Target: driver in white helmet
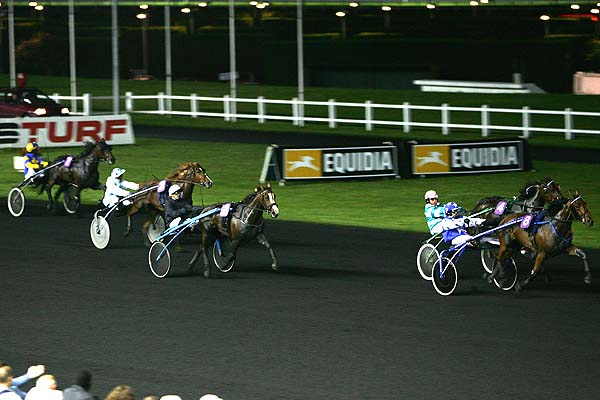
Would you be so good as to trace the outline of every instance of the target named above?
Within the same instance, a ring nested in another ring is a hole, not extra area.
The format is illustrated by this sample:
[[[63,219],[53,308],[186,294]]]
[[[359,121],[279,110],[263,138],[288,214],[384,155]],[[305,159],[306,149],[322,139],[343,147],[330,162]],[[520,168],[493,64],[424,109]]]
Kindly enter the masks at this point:
[[[174,184],[169,187],[168,192],[169,195],[165,203],[165,222],[169,228],[179,225],[185,217],[187,217],[193,214],[198,214],[202,211],[202,207],[193,206],[183,197],[183,189],[178,184]]]
[[[432,235],[438,234],[442,232],[441,222],[445,216],[444,210],[444,206],[439,204],[439,200],[437,192],[433,190],[428,190],[424,196],[425,200],[425,204],[424,213],[429,230]]]
[[[131,190],[138,190],[140,186],[136,183],[127,181],[122,178],[127,170],[120,168],[114,168],[106,181],[106,190],[102,202],[105,207],[111,207],[118,203],[120,199],[129,195]],[[123,201],[123,205],[127,206],[132,203],[128,200]]]

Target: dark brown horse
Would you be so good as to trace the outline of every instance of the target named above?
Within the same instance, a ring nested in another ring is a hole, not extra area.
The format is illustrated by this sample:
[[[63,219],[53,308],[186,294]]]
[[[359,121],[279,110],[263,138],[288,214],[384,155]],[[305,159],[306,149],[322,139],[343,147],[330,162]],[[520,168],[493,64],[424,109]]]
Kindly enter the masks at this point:
[[[49,169],[41,184],[42,190],[46,191],[48,198],[48,203],[47,207],[51,209],[54,203],[67,185],[71,184],[75,185],[78,191],[88,188],[95,190],[104,190],[105,186],[99,181],[99,177],[98,166],[100,161],[105,161],[112,165],[116,160],[112,153],[112,147],[103,138],[99,141],[93,142],[86,142],[84,151],[80,154],[72,159],[69,166],[62,165]],[[55,195],[53,201],[51,190],[54,185],[58,185],[59,189]],[[65,160],[70,156],[60,156],[51,163],[52,164],[58,161]]]
[[[168,183],[176,183],[183,189],[184,197],[191,205],[192,199],[192,193],[195,185],[200,185],[207,188],[212,187],[213,182],[207,174],[205,169],[197,162],[185,162],[169,174],[165,179]],[[132,228],[132,217],[141,210],[145,208],[149,211],[150,217],[144,224],[142,228],[144,238],[147,240],[147,232],[148,228],[155,218],[157,214],[164,212],[164,207],[159,198],[159,194],[156,190],[152,190],[133,198],[132,203],[127,212],[127,227],[124,236],[130,235]],[[159,180],[153,180],[139,183],[139,191],[158,184]]]
[[[543,221],[538,224],[537,231],[534,236],[530,236],[529,232],[523,229],[517,224],[499,232],[500,245],[494,269],[488,278],[490,282],[500,271],[499,265],[504,265],[504,260],[511,256],[514,251],[522,246],[535,255],[533,268],[529,276],[521,282],[517,283],[516,289],[520,290],[536,277],[546,259],[561,254],[566,254],[579,257],[583,261],[585,270],[584,283],[591,284],[591,274],[585,252],[572,244],[573,233],[572,228],[572,221],[578,220],[588,227],[593,226],[593,219],[586,203],[577,191],[574,195],[569,192],[569,198],[556,201],[550,204],[549,216]],[[501,224],[506,223],[525,214],[517,212],[502,219]]]
[[[278,271],[278,261],[272,248],[264,232],[264,222],[263,213],[268,212],[272,218],[277,218],[279,214],[279,208],[276,202],[276,196],[272,189],[269,183],[266,187],[257,187],[254,192],[238,203],[231,204],[231,214],[223,217],[220,213],[213,214],[201,220],[202,236],[201,248],[197,250],[189,264],[191,270],[202,252],[204,264],[204,277],[211,278],[211,267],[207,255],[217,239],[231,240],[231,247],[223,264],[232,264],[235,260],[236,254],[240,245],[254,239],[267,248],[272,258],[272,269]],[[222,208],[227,203],[219,203],[204,208],[202,212],[206,212],[218,208]]]
[[[508,206],[504,214],[509,214],[512,212],[533,212],[542,210],[545,204],[558,199],[562,198],[560,187],[552,178],[548,177],[536,181],[527,182],[514,199],[509,199],[499,196],[493,196],[484,198],[479,200],[468,215],[473,215],[488,209],[478,217],[486,219],[491,217],[499,219],[493,212],[499,201],[507,201]]]

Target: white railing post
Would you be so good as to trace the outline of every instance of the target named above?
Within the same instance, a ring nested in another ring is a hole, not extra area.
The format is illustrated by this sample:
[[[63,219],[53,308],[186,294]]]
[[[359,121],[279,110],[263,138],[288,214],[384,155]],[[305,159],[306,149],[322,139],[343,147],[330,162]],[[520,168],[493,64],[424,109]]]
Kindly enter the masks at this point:
[[[410,103],[408,102],[403,102],[403,132],[406,133],[410,133],[411,129],[411,114]]]
[[[163,115],[165,114],[165,102],[164,93],[159,91],[157,99],[158,101],[158,109],[160,114]]]
[[[572,110],[571,108],[566,108],[565,111],[565,139],[567,140],[571,140],[572,138],[573,121]]]
[[[125,92],[125,108],[126,112],[132,112],[133,110],[133,105],[132,92]]]
[[[489,116],[488,105],[482,105],[481,108],[481,117],[482,133],[482,137],[488,137],[489,133],[489,127],[488,129],[489,123]]]
[[[197,95],[196,93],[192,93],[190,96],[190,109],[192,118],[197,118],[197,111],[198,113],[197,104]]]
[[[336,116],[335,99],[329,99],[328,102],[328,109],[329,127],[331,128],[335,128],[336,126]]]
[[[225,95],[223,96],[224,116],[224,120],[227,121],[231,121],[230,108],[230,97],[229,95]]]
[[[449,126],[448,126],[450,122],[450,116],[447,103],[445,103],[441,105],[441,109],[442,129],[442,134],[444,135],[448,135],[450,131]]]
[[[365,102],[365,129],[368,131],[372,131],[373,127],[372,126],[373,113],[372,106],[372,102],[369,100]]]
[[[83,98],[83,102],[82,106],[83,110],[83,115],[90,116],[92,111],[91,108],[91,95],[88,93],[84,93],[82,97]]]
[[[530,133],[529,129],[531,125],[531,120],[529,112],[529,107],[525,105],[522,109],[522,135],[521,137],[526,139],[530,137]]]
[[[60,102],[58,101],[59,93],[53,93],[53,95],[49,97],[53,100],[57,102]]]
[[[304,122],[304,101],[302,96],[302,99],[298,99],[298,126],[303,127],[304,127],[305,123]]]
[[[299,120],[298,99],[299,98],[295,97],[293,98],[292,99],[292,121],[293,125],[298,126],[299,124]]]
[[[264,96],[259,96],[257,99],[257,104],[258,122],[261,123],[261,124],[265,122],[265,117],[264,119],[265,113],[265,109]]]

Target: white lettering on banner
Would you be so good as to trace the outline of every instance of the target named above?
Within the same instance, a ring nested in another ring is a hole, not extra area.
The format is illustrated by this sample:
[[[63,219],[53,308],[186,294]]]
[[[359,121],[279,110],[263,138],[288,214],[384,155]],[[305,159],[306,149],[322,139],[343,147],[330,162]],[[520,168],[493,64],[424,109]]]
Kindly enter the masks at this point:
[[[38,141],[44,147],[77,145],[86,141],[95,141],[103,139],[112,144],[131,144],[135,143],[133,131],[130,120],[129,115],[117,115],[113,116],[79,117],[59,117],[0,120],[0,122],[11,121],[11,125],[17,127],[10,130],[18,134],[18,139],[9,144],[0,147],[22,147],[30,141]]]
[[[360,152],[338,153],[327,153],[323,155],[323,171],[326,173],[336,172],[341,174],[345,174],[349,172],[362,172],[373,171],[394,170],[392,151],[382,151],[380,152]]]
[[[503,147],[491,147],[469,148],[455,148],[451,149],[451,158],[452,168],[470,168],[468,169],[483,167],[519,165],[518,151],[516,146],[505,146]]]

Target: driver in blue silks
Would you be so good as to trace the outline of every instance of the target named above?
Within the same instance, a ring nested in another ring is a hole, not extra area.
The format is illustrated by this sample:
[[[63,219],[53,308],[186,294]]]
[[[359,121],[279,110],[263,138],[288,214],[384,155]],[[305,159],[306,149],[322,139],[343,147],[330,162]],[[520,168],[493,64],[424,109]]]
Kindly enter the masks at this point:
[[[470,218],[458,215],[460,208],[455,202],[449,202],[444,205],[444,210],[445,218],[440,222],[443,237],[445,242],[454,245],[460,245],[472,239],[472,237],[466,230],[465,228],[481,226],[485,221],[485,219],[472,217]]]
[[[49,164],[39,155],[40,151],[39,145],[34,141],[27,144],[25,149],[26,153],[24,156],[24,171],[25,179],[29,178],[41,169],[45,168]]]

